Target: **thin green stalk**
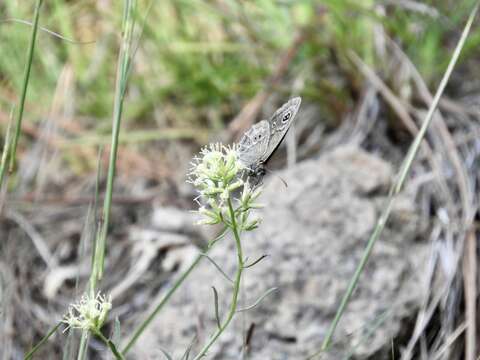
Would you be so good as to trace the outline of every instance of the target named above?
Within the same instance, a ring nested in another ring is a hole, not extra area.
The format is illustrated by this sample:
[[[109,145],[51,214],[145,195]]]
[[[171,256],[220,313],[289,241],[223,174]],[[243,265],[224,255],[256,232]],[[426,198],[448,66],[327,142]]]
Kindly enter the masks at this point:
[[[125,95],[128,78],[128,71],[131,59],[131,49],[134,26],[134,11],[136,0],[125,0],[124,10],[122,24],[122,32],[123,36],[118,61],[114,103],[113,120],[111,143],[107,181],[102,217],[99,222],[100,224],[97,231],[95,242],[92,265],[92,270],[89,283],[89,290],[90,296],[94,297],[98,283],[101,279],[103,274],[107,232],[109,224],[115,175],[119,133],[123,108],[123,102]],[[82,360],[85,356],[89,338],[89,331],[83,330],[79,349],[77,359]]]
[[[368,242],[361,259],[345,293],[340,305],[319,351],[307,358],[312,359],[319,355],[327,349],[330,343],[338,323],[342,316],[356,286],[360,276],[369,258],[374,245],[380,236],[390,215],[394,201],[401,190],[410,171],[414,159],[418,152],[421,143],[431,122],[441,96],[449,79],[463,47],[478,9],[480,2],[477,2],[470,15],[461,37],[453,54],[446,71],[441,81],[422,126],[414,140],[403,162],[397,178],[390,191],[386,206],[378,220],[375,228]]]
[[[162,309],[166,303],[167,304],[171,297],[198,264],[203,257],[203,252],[197,256],[189,267],[185,271],[175,282],[171,288],[169,289],[155,309],[152,312],[141,324],[135,331],[133,335],[130,339],[125,347],[123,348],[122,353],[125,355],[132,347],[143,332],[149,325]]]
[[[94,331],[95,335],[99,337],[109,348],[110,349],[117,360],[124,360],[124,356],[117,350],[117,348],[113,342],[105,337],[100,331]]]
[[[140,325],[134,332],[134,333],[122,351],[124,355],[130,350],[138,339],[153,320],[159,313],[168,302],[173,295],[178,289],[199,263],[202,258],[210,251],[217,242],[219,240],[223,237],[226,229],[224,229],[221,233],[219,237],[209,243],[209,245],[201,252],[197,256],[191,264],[180,276],[173,284],[173,286],[169,289],[160,302],[152,312]]]
[[[97,219],[97,207],[99,195],[99,187],[101,171],[101,159],[103,148],[100,148],[98,153],[97,166],[96,178],[94,195],[93,212],[93,220]],[[85,357],[88,344],[89,336],[89,330],[82,330],[81,338],[77,355],[77,360],[83,360]],[[97,223],[94,223],[94,227],[92,230],[93,234],[93,249],[96,249],[97,240],[95,235],[98,231],[98,227]],[[91,296],[95,296],[95,288],[91,286],[93,282],[92,279],[93,276],[91,275],[89,292]],[[95,261],[95,251],[93,251],[91,257],[92,275]],[[84,229],[85,233],[88,231],[87,228],[90,222],[87,221]],[[90,210],[87,214],[87,218],[90,214]],[[86,241],[85,240],[82,236],[82,241]]]
[[[115,94],[112,132],[107,181],[102,218],[102,223],[97,236],[93,269],[90,285],[91,293],[94,294],[98,281],[100,281],[103,275],[104,265],[104,258],[106,247],[106,240],[110,217],[113,191],[116,168],[116,163],[118,148],[118,144],[123,107],[123,103],[125,95],[131,58],[131,53],[133,33],[135,23],[134,12],[136,0],[125,0],[122,28],[123,37],[119,56]]]
[[[237,266],[232,297],[232,300],[229,311],[225,320],[221,326],[216,331],[207,343],[193,359],[194,360],[198,360],[205,356],[210,347],[214,344],[219,337],[229,325],[234,316],[237,311],[238,303],[238,298],[240,290],[241,278],[244,267],[243,254],[242,247],[234,210],[232,204],[230,197],[228,200],[228,206],[231,223],[232,232],[233,232],[236,244],[237,256]]]
[[[37,0],[35,9],[34,18],[30,41],[26,64],[24,73],[23,84],[19,107],[15,130],[15,134],[13,140],[10,156],[9,171],[13,171],[15,163],[16,153],[17,146],[21,130],[21,126],[23,117],[24,108],[28,86],[33,58],[36,40],[40,10],[43,0]]]
[[[60,322],[52,328],[40,341],[39,343],[38,343],[25,355],[24,360],[28,360],[31,359],[35,352],[58,330],[58,328],[61,326],[62,322]]]
[[[88,330],[83,330],[82,333],[80,341],[79,349],[77,355],[77,360],[83,360],[86,358],[86,354],[88,345],[89,339],[90,334]]]
[[[7,164],[7,163],[9,159],[12,146],[11,141],[11,130],[14,112],[13,107],[10,114],[9,120],[6,131],[3,149],[0,165],[0,187],[3,183],[4,177],[6,172]]]

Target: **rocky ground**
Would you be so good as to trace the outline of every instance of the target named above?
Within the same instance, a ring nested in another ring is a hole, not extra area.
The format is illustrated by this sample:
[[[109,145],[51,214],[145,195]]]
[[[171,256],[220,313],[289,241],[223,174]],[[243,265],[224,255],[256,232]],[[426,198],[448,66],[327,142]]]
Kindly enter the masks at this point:
[[[268,177],[261,200],[266,206],[258,212],[264,221],[256,231],[246,234],[243,241],[245,253],[251,260],[263,255],[269,256],[245,273],[242,291],[242,306],[250,305],[269,288],[278,288],[251,311],[237,314],[233,324],[209,353],[212,359],[238,359],[242,351],[245,334],[254,325],[247,349],[251,359],[301,359],[318,349],[377,220],[393,176],[391,165],[379,158],[355,147],[343,146],[323,155],[319,159],[305,161]],[[426,270],[429,246],[412,196],[404,193],[397,201],[390,221],[374,251],[337,331],[332,349],[323,359],[338,359],[351,356],[357,359],[385,358],[405,340],[424,296],[423,276]],[[133,352],[138,359],[159,358],[162,347],[179,357],[196,337],[194,349],[198,349],[215,329],[213,292],[211,286],[215,286],[220,296],[220,313],[226,313],[229,304],[231,285],[208,260],[204,259],[141,339]],[[176,210],[157,208],[149,231],[135,232],[136,241],[149,241],[153,250],[172,240],[172,235],[182,230],[175,241],[180,245],[167,252],[162,264],[166,271],[187,266],[198,250],[194,245],[189,245],[187,227],[191,214],[171,216]],[[230,275],[234,272],[236,259],[233,240],[227,236],[211,250],[210,256]],[[280,177],[289,185],[284,186]]]

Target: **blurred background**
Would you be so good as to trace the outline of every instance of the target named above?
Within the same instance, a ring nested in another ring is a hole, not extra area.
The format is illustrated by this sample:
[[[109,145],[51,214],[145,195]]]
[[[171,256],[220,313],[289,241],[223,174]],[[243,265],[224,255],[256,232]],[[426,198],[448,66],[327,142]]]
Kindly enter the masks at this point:
[[[123,111],[106,270],[102,288],[116,293],[113,316],[118,316],[127,335],[181,266],[181,257],[168,269],[164,260],[173,244],[165,244],[152,250],[142,269],[137,269],[139,250],[134,245],[135,234],[153,228],[157,211],[172,222],[187,217],[195,194],[185,180],[191,158],[203,146],[213,141],[234,142],[256,121],[267,117],[292,96],[302,96],[302,106],[294,126],[269,166],[273,171],[320,157],[341,146],[354,144],[397,170],[421,124],[475,2],[469,0],[297,1],[281,0],[237,1],[138,1],[133,63]],[[18,152],[18,165],[3,188],[0,249],[1,289],[0,353],[4,359],[18,359],[46,333],[85,286],[89,274],[91,211],[98,172],[100,195],[104,191],[111,134],[117,58],[120,45],[123,2],[110,0],[84,1],[51,0],[43,3]],[[388,352],[360,353],[351,356],[364,359],[401,358],[408,348],[412,359],[476,359],[478,333],[465,327],[480,320],[476,312],[478,280],[476,270],[478,219],[472,231],[463,227],[465,215],[478,212],[477,184],[480,147],[480,79],[478,69],[480,58],[480,28],[476,20],[439,107],[440,112],[413,170],[415,216],[423,222],[415,241],[423,241],[430,250],[431,275],[418,290],[425,296],[396,333],[384,339]],[[12,109],[18,107],[35,2],[7,0],[0,3],[0,125],[3,140]],[[60,358],[66,339],[59,334],[45,346],[38,358]],[[104,358],[101,343],[91,342],[90,358]],[[192,242],[202,242],[198,228],[184,230]],[[429,323],[419,326],[416,318],[420,312],[430,310]],[[133,276],[128,284],[117,286],[126,276]],[[436,283],[450,285],[435,293]],[[464,251],[469,235],[473,244]]]

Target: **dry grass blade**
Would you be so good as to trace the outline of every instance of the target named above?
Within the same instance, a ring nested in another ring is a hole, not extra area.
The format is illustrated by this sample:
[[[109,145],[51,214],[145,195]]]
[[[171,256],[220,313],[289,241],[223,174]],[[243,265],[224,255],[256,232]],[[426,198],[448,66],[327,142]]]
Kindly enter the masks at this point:
[[[465,296],[466,316],[466,335],[465,360],[476,360],[477,344],[477,323],[476,319],[477,315],[476,305],[477,297],[477,257],[476,236],[473,227],[468,233],[466,238],[464,256],[464,269],[463,273],[464,279]]]
[[[88,44],[92,44],[96,42],[95,40],[91,41],[79,41],[71,39],[68,38],[47,28],[39,26],[38,29],[52,36],[67,42],[74,44],[84,45]],[[35,25],[30,22],[25,20],[12,18],[10,19],[5,19],[0,21],[0,23],[3,22],[10,22],[17,23],[30,26],[32,27]]]
[[[373,70],[366,65],[356,54],[352,53],[351,59],[356,65],[366,78],[368,78],[403,122],[406,127],[413,137],[418,135],[419,130],[415,122],[411,117],[407,109],[393,92],[388,87]],[[440,193],[446,197],[449,204],[449,208],[453,209],[454,200],[449,190],[440,165],[436,159],[430,146],[427,141],[422,141],[421,146],[427,156],[429,162],[436,175],[441,191]]]
[[[352,278],[335,316],[319,351],[308,358],[311,359],[316,357],[327,350],[338,323],[343,314],[356,286],[359,278],[369,258],[374,245],[380,236],[390,215],[395,198],[399,194],[402,189],[408,174],[429,126],[431,122],[441,96],[451,75],[468,35],[477,12],[479,4],[478,1],[470,14],[469,18],[465,26],[461,37],[457,44],[446,71],[440,83],[434,98],[425,119],[406,156],[403,162],[396,180],[392,187],[386,204],[383,211],[378,220],[375,228],[368,242],[361,260]]]
[[[477,290],[475,278],[477,270],[475,237],[472,233],[471,228],[476,209],[472,188],[466,167],[460,156],[459,152],[452,136],[440,112],[437,110],[434,125],[441,139],[439,146],[444,147],[446,156],[449,157],[455,171],[461,202],[462,227],[466,230],[463,273],[464,281],[467,324],[466,331],[466,350],[465,359],[470,360],[475,360],[476,348],[476,296]],[[392,46],[410,68],[419,92],[426,104],[431,104],[433,99],[423,79],[415,66],[401,49],[391,40]]]
[[[6,210],[6,217],[15,222],[28,236],[32,241],[40,256],[47,266],[51,269],[57,265],[57,261],[55,257],[51,252],[45,240],[42,236],[28,220],[20,213],[16,211],[10,210]]]
[[[443,355],[446,351],[459,337],[465,330],[468,326],[464,323],[460,325],[459,325],[456,330],[452,333],[440,350],[438,351],[436,355],[432,360],[434,360],[441,359]]]

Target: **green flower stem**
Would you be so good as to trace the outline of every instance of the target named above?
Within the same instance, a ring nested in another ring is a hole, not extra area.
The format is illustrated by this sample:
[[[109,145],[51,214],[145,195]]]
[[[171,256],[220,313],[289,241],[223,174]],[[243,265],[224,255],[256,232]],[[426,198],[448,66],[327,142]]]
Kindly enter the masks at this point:
[[[114,343],[110,340],[105,337],[101,332],[97,330],[92,332],[103,341],[109,348],[110,349],[117,360],[124,360],[124,356],[118,351]]]
[[[83,330],[81,336],[81,338],[79,347],[77,355],[77,360],[82,360],[86,358],[86,355],[88,344],[90,334],[88,330]]]
[[[224,228],[219,236],[208,244],[208,246],[201,252],[197,256],[191,264],[181,275],[174,283],[172,287],[169,289],[155,309],[152,312],[141,324],[135,331],[133,335],[130,339],[125,347],[123,348],[122,353],[125,355],[133,346],[138,339],[153,320],[168,302],[173,295],[195,268],[201,260],[225,234],[226,228]]]
[[[127,86],[129,71],[131,64],[133,34],[135,22],[134,11],[135,13],[136,0],[125,0],[123,21],[122,28],[123,37],[119,54],[115,92],[110,154],[106,188],[102,218],[102,222],[96,243],[95,255],[90,287],[92,296],[95,292],[96,286],[103,276],[107,233],[110,222],[111,207],[116,167],[118,144],[124,101]]]
[[[211,247],[209,245],[209,248],[197,256],[189,267],[176,281],[173,285],[167,292],[158,305],[148,317],[141,324],[135,331],[133,335],[130,339],[125,347],[123,348],[122,353],[125,355],[133,346],[137,340],[141,335],[166,304],[167,304],[171,297],[198,264],[203,257],[204,254],[209,251]]]
[[[229,325],[234,316],[237,311],[238,302],[238,298],[240,289],[241,278],[244,267],[243,254],[240,237],[236,220],[235,216],[235,212],[232,205],[231,199],[229,197],[228,202],[229,213],[231,220],[231,228],[235,238],[237,254],[237,269],[234,281],[234,287],[232,296],[232,300],[229,311],[225,320],[221,326],[217,330],[213,335],[208,342],[195,357],[193,360],[198,360],[205,356],[210,347],[214,344],[219,337]]]

